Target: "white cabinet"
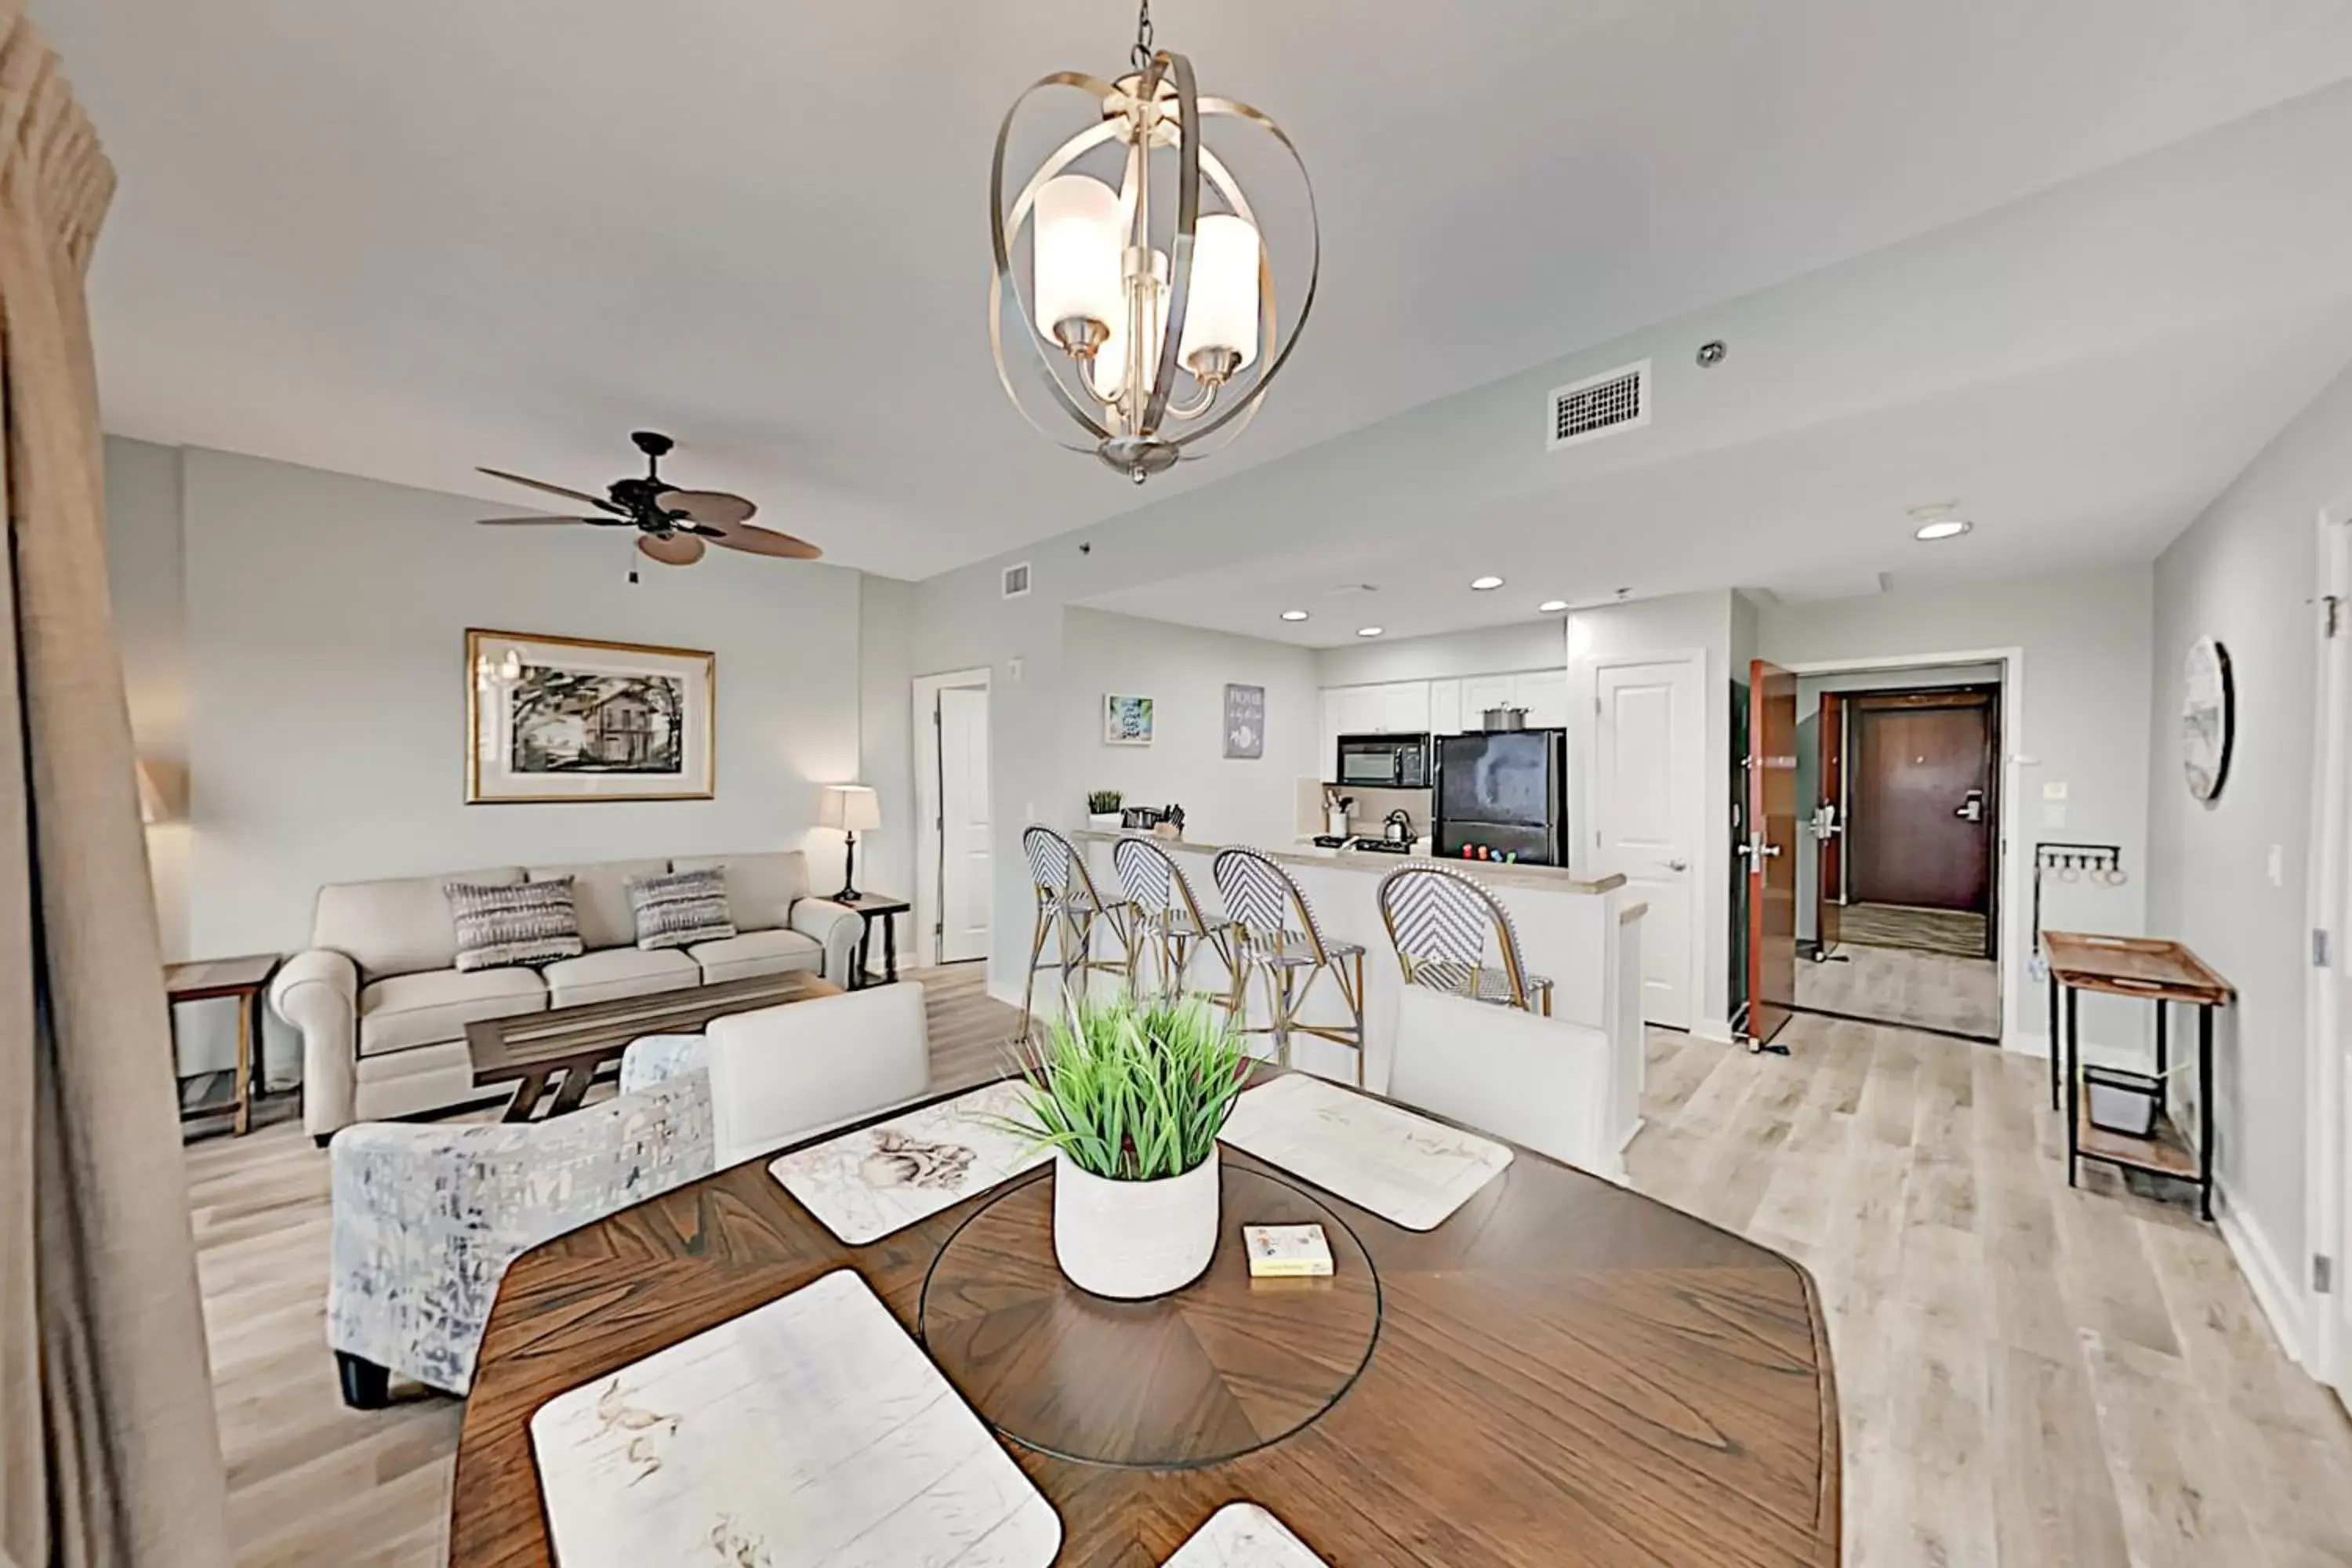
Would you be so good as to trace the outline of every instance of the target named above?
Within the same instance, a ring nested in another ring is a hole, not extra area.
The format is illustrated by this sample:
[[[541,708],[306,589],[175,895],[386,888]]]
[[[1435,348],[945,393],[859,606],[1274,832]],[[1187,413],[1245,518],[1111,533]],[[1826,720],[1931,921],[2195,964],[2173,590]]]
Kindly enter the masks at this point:
[[[1569,721],[1569,693],[1566,671],[1560,668],[1520,673],[1514,678],[1514,703],[1528,710],[1527,724],[1535,728],[1567,728]]]
[[[1488,709],[1516,705],[1516,678],[1509,673],[1465,678],[1462,683],[1461,705],[1465,729],[1474,731],[1483,728],[1483,714]]]
[[[1463,702],[1463,682],[1457,679],[1429,681],[1428,727],[1432,735],[1450,735],[1462,732],[1465,727]]]
[[[1429,729],[1430,703],[1429,683],[1424,680],[1390,683],[1370,689],[1377,694],[1375,731],[1402,733],[1426,732]]]

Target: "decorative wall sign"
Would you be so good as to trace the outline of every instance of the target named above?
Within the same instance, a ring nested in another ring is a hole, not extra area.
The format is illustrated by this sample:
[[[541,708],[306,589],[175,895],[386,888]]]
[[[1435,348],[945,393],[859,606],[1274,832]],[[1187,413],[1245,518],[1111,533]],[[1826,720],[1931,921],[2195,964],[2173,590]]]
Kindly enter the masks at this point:
[[[715,781],[715,656],[707,651],[476,629],[467,635],[467,800],[468,804],[710,798]]]
[[[2184,664],[2184,700],[2181,718],[2184,769],[2189,793],[2200,802],[2216,799],[2226,782],[2234,740],[2234,690],[2231,666],[2226,648],[2212,637],[2200,637],[2190,647]]]
[[[1155,701],[1150,697],[1107,694],[1104,700],[1104,742],[1112,745],[1150,745],[1154,738]]]
[[[1262,759],[1264,754],[1265,703],[1265,688],[1254,685],[1226,684],[1223,689],[1223,756],[1229,759]]]

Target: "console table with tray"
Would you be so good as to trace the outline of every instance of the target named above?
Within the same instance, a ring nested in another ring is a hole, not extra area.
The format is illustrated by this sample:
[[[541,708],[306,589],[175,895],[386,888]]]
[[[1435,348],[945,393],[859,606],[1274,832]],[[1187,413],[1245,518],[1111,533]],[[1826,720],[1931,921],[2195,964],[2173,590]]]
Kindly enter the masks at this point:
[[[2085,1158],[2197,1185],[2201,1216],[2210,1221],[2214,1145],[2212,1103],[2215,1009],[2234,999],[2234,987],[2182,944],[2167,939],[2126,937],[2081,932],[2046,931],[2041,936],[2050,974],[2050,1018],[2053,1057],[2053,1105],[2063,1078],[2070,1185],[2074,1184],[2080,1161]],[[2081,1068],[2077,1005],[2081,991],[2151,1000],[2157,1006],[2155,1093],[2159,1103],[2148,1136],[2137,1137],[2093,1123]],[[2175,1002],[2198,1009],[2197,1089],[2199,1134],[2193,1149],[2166,1110],[2170,1071],[2169,1011]]]

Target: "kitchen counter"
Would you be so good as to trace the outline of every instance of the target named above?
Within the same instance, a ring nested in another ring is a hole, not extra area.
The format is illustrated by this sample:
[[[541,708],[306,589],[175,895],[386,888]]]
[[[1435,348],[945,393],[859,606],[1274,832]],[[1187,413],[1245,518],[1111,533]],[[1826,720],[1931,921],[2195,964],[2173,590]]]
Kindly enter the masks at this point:
[[[1623,874],[1613,873],[1595,878],[1584,876],[1572,868],[1500,862],[1451,859],[1433,862],[1462,870],[1489,886],[1529,889],[1546,891],[1595,895],[1611,893],[1625,885]],[[1385,852],[1325,847],[1305,840],[1280,847],[1249,846],[1277,863],[1383,872],[1417,857]],[[1184,839],[1157,839],[1165,849],[1213,856],[1230,846]],[[1113,844],[1129,834],[1097,829],[1080,829],[1069,835],[1076,841]]]

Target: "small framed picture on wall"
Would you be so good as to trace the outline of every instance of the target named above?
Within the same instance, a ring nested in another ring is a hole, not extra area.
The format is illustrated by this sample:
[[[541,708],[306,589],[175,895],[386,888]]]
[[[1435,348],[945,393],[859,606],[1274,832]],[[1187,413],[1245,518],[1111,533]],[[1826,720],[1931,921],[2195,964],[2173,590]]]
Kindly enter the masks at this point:
[[[1104,741],[1106,744],[1149,746],[1154,740],[1155,700],[1147,696],[1107,694],[1104,700]]]

